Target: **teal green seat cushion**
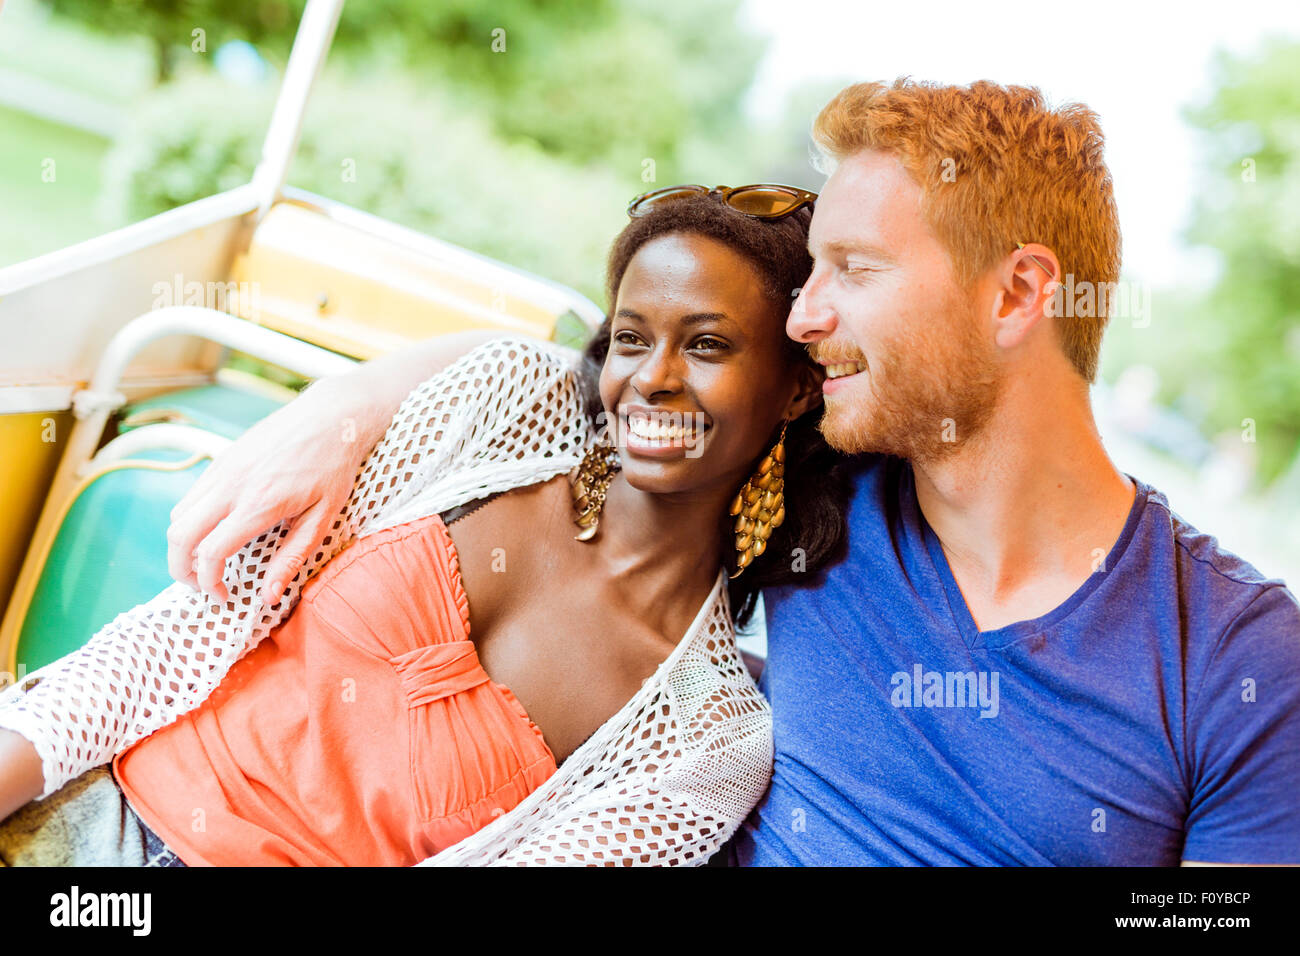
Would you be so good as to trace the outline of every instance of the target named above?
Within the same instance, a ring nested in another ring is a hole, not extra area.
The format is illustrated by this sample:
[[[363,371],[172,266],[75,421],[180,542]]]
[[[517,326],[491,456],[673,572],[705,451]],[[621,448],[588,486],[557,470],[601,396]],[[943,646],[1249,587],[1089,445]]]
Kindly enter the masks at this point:
[[[165,419],[175,423],[192,425],[233,440],[253,424],[282,406],[275,399],[246,390],[217,384],[174,391],[129,404],[122,409],[122,418],[126,419],[137,413],[164,410],[172,413]],[[134,427],[123,422],[119,427],[119,432],[129,431]]]
[[[77,649],[119,613],[151,599],[174,582],[168,573],[166,534],[172,509],[211,461],[206,458],[182,471],[162,471],[130,466],[112,469],[97,477],[76,498],[58,530],[19,634],[17,661],[28,673]],[[138,452],[133,460],[183,462],[193,453],[172,449],[158,449]]]

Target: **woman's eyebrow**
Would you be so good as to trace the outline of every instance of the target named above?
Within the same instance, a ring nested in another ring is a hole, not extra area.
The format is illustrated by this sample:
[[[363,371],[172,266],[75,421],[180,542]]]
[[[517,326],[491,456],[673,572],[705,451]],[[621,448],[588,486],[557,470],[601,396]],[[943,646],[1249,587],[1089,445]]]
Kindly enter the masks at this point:
[[[705,312],[703,313],[692,313],[682,317],[681,320],[684,324],[695,325],[713,321],[726,321],[730,318],[726,313],[716,312]]]
[[[690,325],[695,325],[713,321],[728,321],[730,317],[726,313],[718,312],[700,312],[698,313],[690,313],[681,317],[678,321]],[[626,308],[620,308],[616,313],[616,317],[626,318],[644,322],[646,318],[634,310]]]

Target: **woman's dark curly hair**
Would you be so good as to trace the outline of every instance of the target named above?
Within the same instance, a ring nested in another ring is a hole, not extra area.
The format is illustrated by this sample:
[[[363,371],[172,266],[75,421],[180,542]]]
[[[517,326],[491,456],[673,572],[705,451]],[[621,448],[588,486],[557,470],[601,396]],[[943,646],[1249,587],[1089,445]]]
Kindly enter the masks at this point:
[[[793,298],[811,273],[812,262],[806,248],[811,212],[807,207],[779,220],[759,220],[736,211],[714,196],[702,195],[666,203],[631,221],[614,240],[608,257],[606,283],[610,313],[586,347],[579,368],[585,407],[594,422],[605,412],[599,390],[599,377],[609,350],[613,308],[625,270],[636,252],[652,239],[674,233],[694,234],[720,241],[752,263],[763,280],[765,293],[772,305],[771,321],[784,322]],[[785,520],[772,533],[765,551],[728,585],[733,619],[742,628],[752,616],[761,587],[812,583],[812,576],[838,554],[846,537],[845,512],[848,496],[844,457],[829,448],[817,427],[823,409],[819,405],[787,426],[784,484]],[[726,514],[718,531],[727,543],[725,553],[735,555],[734,519]],[[803,345],[787,338],[790,366],[812,362]],[[750,466],[755,469],[768,448]],[[727,572],[735,571],[734,558]]]

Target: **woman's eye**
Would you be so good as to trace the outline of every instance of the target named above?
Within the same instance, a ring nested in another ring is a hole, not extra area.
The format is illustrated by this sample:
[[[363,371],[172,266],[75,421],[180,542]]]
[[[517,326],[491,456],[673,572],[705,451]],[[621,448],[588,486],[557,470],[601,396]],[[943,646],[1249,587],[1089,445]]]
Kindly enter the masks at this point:
[[[625,330],[614,334],[613,339],[616,343],[627,345],[634,345],[638,344],[639,338],[636,334]]]
[[[704,336],[696,340],[695,346],[707,350],[718,350],[727,348],[727,343],[717,338],[709,336]]]

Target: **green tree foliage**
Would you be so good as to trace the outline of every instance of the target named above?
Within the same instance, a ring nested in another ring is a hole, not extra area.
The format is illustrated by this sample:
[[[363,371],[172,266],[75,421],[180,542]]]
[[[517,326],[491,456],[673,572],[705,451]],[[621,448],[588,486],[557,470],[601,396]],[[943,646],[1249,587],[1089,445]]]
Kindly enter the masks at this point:
[[[662,174],[676,174],[677,145],[688,136],[705,132],[723,139],[741,135],[738,105],[764,49],[763,40],[737,26],[737,0],[496,0],[350,0],[344,6],[331,52],[331,61],[397,57],[416,78],[454,92],[467,107],[482,113],[504,137],[531,140],[545,151],[584,163],[617,164],[627,175],[640,174],[644,159],[652,159]],[[97,30],[145,34],[154,43],[159,81],[168,81],[183,65],[207,60],[193,55],[194,31],[202,28],[207,54],[233,38],[249,40],[272,62],[285,63],[306,0],[43,0],[56,12]]]
[[[147,37],[154,47],[157,79],[161,84],[172,77],[182,56],[193,51],[196,44],[195,30],[202,30],[202,46],[210,51],[230,39],[244,39],[268,50],[288,49],[306,0],[42,0],[54,12],[88,27],[111,33],[129,33]]]
[[[617,166],[623,174],[640,176],[644,160],[652,159],[659,175],[677,176],[678,145],[689,136],[706,133],[724,139],[741,132],[739,105],[764,50],[765,41],[737,25],[739,0],[516,0],[486,4],[478,0],[353,0],[345,7],[338,34],[346,49],[357,49],[366,37],[377,44],[395,40],[412,75],[453,91],[470,107],[483,113],[504,137],[528,139],[550,153],[566,156],[583,165],[598,163]]]
[[[605,169],[585,170],[547,154],[533,143],[503,141],[485,119],[446,93],[397,74],[336,72],[320,80],[307,114],[297,154],[288,175],[289,183],[573,286],[600,303],[603,260],[610,241],[626,221],[627,186]],[[134,221],[250,181],[273,104],[273,88],[256,93],[205,74],[189,74],[165,86],[141,103],[110,153],[106,175],[120,208],[107,211],[115,217]]]
[[[686,168],[690,161],[717,154],[691,145],[712,142],[734,158],[754,155],[755,138],[745,127],[739,106],[763,51],[763,42],[736,26],[739,0],[458,0],[351,0],[344,7],[329,61],[311,101],[291,183],[570,284],[600,300],[604,254],[634,193],[673,181],[714,179],[714,170]],[[45,0],[53,7],[98,28],[134,32],[144,28],[182,52],[171,80],[139,104],[111,154],[109,183],[119,189],[117,212],[135,220],[249,181],[267,123],[275,84],[259,90],[229,86],[187,47],[192,29],[205,25],[208,53],[233,37],[249,38],[271,62],[286,61],[303,0],[111,0]],[[357,172],[352,180],[339,175],[345,161]]]
[[[1274,40],[1252,57],[1221,56],[1218,60],[1216,91],[1208,102],[1188,112],[1188,118],[1203,134],[1207,158],[1205,181],[1199,195],[1188,238],[1217,250],[1224,270],[1201,307],[1188,313],[1186,333],[1178,336],[1182,385],[1193,390],[1212,384],[1205,397],[1209,425],[1216,429],[1240,429],[1244,419],[1254,420],[1261,479],[1273,480],[1293,461],[1300,446],[1300,85],[1296,80],[1300,43]]]

